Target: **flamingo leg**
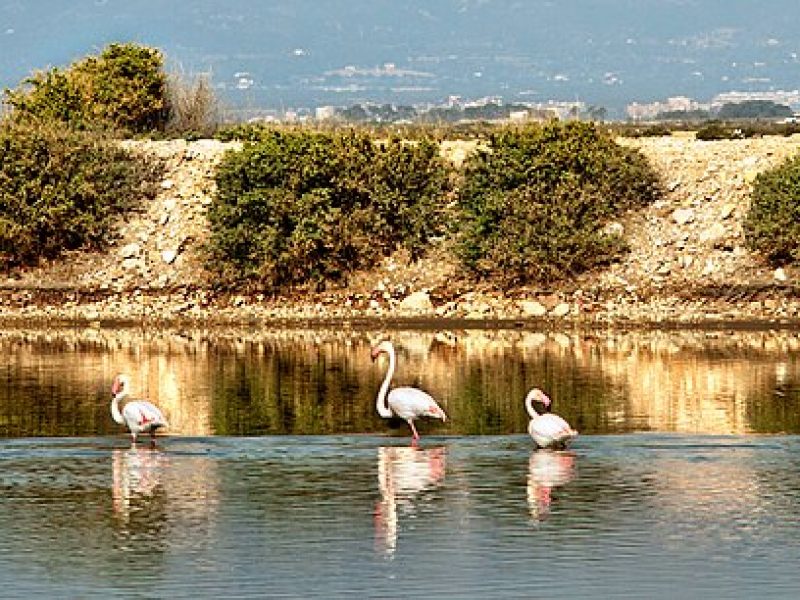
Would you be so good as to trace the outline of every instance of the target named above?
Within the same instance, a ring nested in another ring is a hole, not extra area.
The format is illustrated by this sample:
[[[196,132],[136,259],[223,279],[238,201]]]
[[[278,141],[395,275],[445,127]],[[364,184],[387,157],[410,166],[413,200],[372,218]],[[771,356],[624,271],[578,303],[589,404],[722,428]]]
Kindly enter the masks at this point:
[[[413,422],[414,421],[410,419],[407,421],[412,431],[413,435],[412,439],[415,443],[417,441],[421,438],[420,437],[417,431]]]

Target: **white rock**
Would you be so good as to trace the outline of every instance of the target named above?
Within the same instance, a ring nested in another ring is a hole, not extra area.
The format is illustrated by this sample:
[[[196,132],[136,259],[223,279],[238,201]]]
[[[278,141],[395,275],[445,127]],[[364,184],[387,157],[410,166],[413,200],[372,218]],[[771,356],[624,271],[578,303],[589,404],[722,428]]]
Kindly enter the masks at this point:
[[[732,216],[736,209],[736,205],[732,203],[727,203],[721,208],[720,219],[725,220]]]
[[[407,296],[399,303],[398,307],[401,311],[417,313],[423,313],[432,312],[434,308],[428,293],[424,291],[418,291],[412,293]]]
[[[124,259],[134,258],[140,254],[141,249],[139,244],[134,242],[126,245],[120,249],[119,255]]]
[[[138,258],[134,257],[128,257],[122,260],[122,267],[129,270],[133,269],[137,269],[141,267],[141,262]]]
[[[694,212],[691,208],[680,208],[673,211],[672,216],[673,220],[679,225],[684,225],[693,222],[695,217]]]
[[[540,317],[547,314],[547,308],[538,301],[528,300],[524,300],[520,302],[520,309],[523,315],[533,317]]]
[[[555,306],[552,311],[552,315],[558,317],[563,317],[570,313],[571,308],[570,304],[562,302]]]
[[[624,226],[620,223],[615,221],[605,225],[602,231],[606,235],[622,236],[624,233]]]
[[[783,282],[787,281],[787,275],[784,269],[782,268],[777,268],[774,272],[773,276],[776,281]]]
[[[712,274],[717,271],[717,266],[713,259],[708,258],[702,271],[702,275],[707,276]]]
[[[161,251],[161,257],[162,261],[166,264],[172,264],[175,260],[178,254],[176,250],[172,249],[166,249]]]
[[[699,238],[702,243],[715,246],[723,241],[727,235],[727,228],[720,222],[716,222],[709,227],[701,232]]]
[[[662,276],[666,276],[670,274],[671,272],[671,265],[668,263],[663,263],[656,269],[656,274]]]

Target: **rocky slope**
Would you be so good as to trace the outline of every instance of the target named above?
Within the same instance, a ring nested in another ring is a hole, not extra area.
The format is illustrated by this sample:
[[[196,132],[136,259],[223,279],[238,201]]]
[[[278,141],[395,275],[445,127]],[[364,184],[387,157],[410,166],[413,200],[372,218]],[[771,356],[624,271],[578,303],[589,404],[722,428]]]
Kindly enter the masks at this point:
[[[712,142],[695,141],[690,135],[620,141],[642,151],[661,175],[668,191],[663,201],[609,225],[625,233],[632,250],[626,258],[608,268],[551,289],[523,288],[511,296],[474,286],[460,277],[459,269],[445,247],[432,248],[428,258],[412,264],[401,254],[388,258],[371,271],[354,275],[345,287],[319,294],[285,298],[232,296],[215,297],[208,291],[202,267],[202,243],[206,235],[205,214],[214,192],[213,169],[226,150],[236,145],[212,141],[127,142],[136,151],[152,153],[162,158],[167,166],[157,199],[120,223],[118,234],[109,252],[102,254],[75,253],[57,262],[0,279],[0,319],[7,322],[29,321],[184,320],[227,322],[258,320],[412,318],[544,320],[595,323],[662,323],[756,321],[787,324],[800,320],[797,269],[773,269],[745,250],[741,224],[748,207],[750,187],[756,175],[800,151],[800,136]],[[442,153],[458,163],[470,149],[469,145],[447,144]]]

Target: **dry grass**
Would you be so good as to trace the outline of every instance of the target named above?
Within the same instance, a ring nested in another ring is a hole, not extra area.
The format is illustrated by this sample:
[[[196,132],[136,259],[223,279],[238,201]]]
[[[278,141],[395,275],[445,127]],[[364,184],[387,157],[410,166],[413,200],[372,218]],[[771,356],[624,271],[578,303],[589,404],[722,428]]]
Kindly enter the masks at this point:
[[[221,109],[219,101],[214,92],[210,74],[203,73],[189,77],[178,73],[170,75],[168,86],[170,109],[170,118],[167,128],[170,133],[207,137],[213,135],[219,126]]]

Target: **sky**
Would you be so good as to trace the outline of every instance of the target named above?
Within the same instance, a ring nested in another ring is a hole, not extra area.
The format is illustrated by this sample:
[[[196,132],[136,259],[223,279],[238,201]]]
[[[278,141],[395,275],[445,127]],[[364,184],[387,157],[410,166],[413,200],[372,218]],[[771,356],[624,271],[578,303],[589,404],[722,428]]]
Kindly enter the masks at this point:
[[[619,113],[629,102],[647,102],[681,94],[704,101],[721,92],[796,89],[800,86],[800,15],[796,0],[387,0],[69,0],[0,0],[0,87],[13,87],[34,70],[65,66],[114,42],[137,42],[162,49],[168,70],[190,76],[208,72],[223,99],[235,106],[285,108],[330,105],[344,106],[365,101],[400,104],[438,103],[454,95],[468,99],[497,95],[507,102],[581,101]]]

